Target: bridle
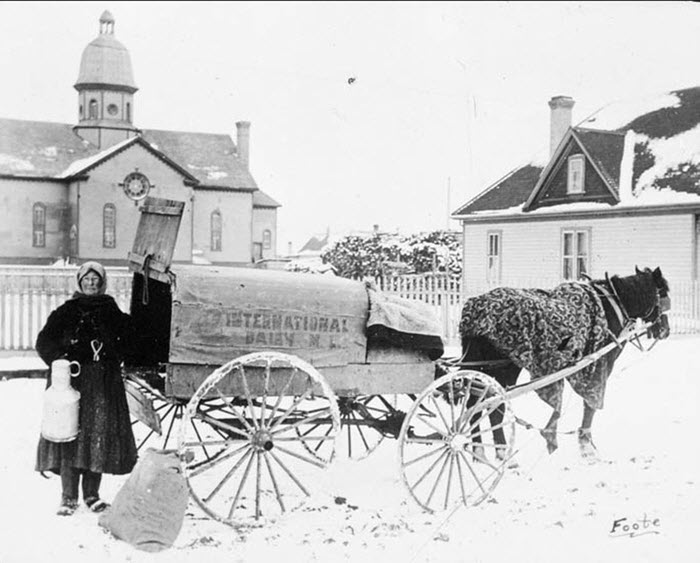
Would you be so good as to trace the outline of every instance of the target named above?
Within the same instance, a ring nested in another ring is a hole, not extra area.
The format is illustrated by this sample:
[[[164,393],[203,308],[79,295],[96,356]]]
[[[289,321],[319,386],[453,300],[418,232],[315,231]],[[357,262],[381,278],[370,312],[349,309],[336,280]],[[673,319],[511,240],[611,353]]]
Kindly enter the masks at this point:
[[[653,326],[663,317],[663,313],[670,308],[670,301],[667,290],[656,287],[656,300],[643,315],[632,317],[625,306],[617,290],[613,281],[606,271],[605,280],[592,280],[589,276],[586,280],[598,294],[601,299],[607,302],[617,318],[620,326],[622,330],[630,327],[636,323],[638,319]],[[608,327],[608,331],[614,340],[618,339]]]

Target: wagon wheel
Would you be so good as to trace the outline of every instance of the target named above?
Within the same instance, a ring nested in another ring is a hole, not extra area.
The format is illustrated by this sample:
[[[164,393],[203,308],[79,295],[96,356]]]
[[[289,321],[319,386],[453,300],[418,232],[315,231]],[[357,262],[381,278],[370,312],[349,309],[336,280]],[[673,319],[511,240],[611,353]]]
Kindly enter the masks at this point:
[[[278,515],[293,504],[300,504],[310,493],[307,485],[318,481],[321,471],[334,457],[333,441],[340,428],[339,414],[335,395],[318,371],[309,364],[293,356],[274,352],[252,353],[238,358],[213,372],[196,391],[184,411],[179,440],[179,455],[185,462],[185,475],[192,496],[203,511],[216,520],[233,526],[235,517]],[[322,443],[323,456],[311,456],[305,448],[305,443]],[[192,421],[206,422],[204,432],[193,432]],[[319,421],[323,421],[329,431],[309,430]],[[297,428],[305,435],[303,439],[293,431]],[[235,397],[231,397],[231,389],[240,390]]]
[[[175,449],[177,445],[177,437],[186,401],[167,397],[159,390],[151,386],[144,380],[135,376],[129,376],[125,383],[128,404],[131,415],[131,423],[137,449],[140,453],[148,448],[165,449]]]
[[[402,477],[412,496],[424,509],[431,511],[445,509],[460,502],[466,506],[479,504],[490,495],[502,477],[507,463],[513,454],[515,420],[504,390],[494,379],[480,372],[469,370],[463,370],[447,374],[436,380],[419,395],[406,416],[399,439]],[[491,420],[491,413],[502,414],[500,422]],[[504,441],[495,441],[494,432],[502,432]]]
[[[350,459],[358,460],[363,459],[373,452],[387,436],[398,437],[404,414],[396,410],[396,396],[366,395],[353,397],[338,397],[338,404],[340,416],[341,429],[335,441],[336,452]],[[306,442],[302,431],[297,428],[297,433],[302,439],[304,445],[310,453],[323,459],[327,457],[326,444],[322,442]],[[327,421],[320,421],[306,431],[312,432],[318,427],[323,433],[330,432],[330,427]]]

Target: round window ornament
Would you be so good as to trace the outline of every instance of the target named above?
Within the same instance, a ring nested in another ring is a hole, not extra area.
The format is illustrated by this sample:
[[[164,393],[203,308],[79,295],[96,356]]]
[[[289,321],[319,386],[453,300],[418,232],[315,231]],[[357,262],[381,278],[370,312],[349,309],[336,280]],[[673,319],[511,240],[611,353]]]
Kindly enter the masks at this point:
[[[107,113],[108,111],[109,115],[114,116],[118,114],[119,109],[117,105],[115,104],[109,104],[107,108]]]
[[[131,199],[135,201],[141,200],[147,196],[151,186],[150,182],[145,175],[139,172],[132,172],[126,176],[122,184],[125,194]]]

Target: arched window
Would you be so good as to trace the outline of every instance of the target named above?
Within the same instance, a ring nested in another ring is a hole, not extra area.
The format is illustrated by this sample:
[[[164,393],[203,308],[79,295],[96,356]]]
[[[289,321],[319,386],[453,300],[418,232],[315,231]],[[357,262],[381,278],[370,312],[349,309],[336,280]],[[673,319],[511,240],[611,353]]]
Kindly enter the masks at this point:
[[[126,118],[127,122],[131,123],[131,106],[130,102],[127,102],[126,105]]]
[[[222,251],[222,220],[220,211],[216,210],[211,213],[211,251]]]
[[[83,120],[83,106],[81,103],[79,106],[79,119]]]
[[[45,242],[46,228],[46,208],[44,204],[40,203],[35,203],[33,207],[33,247],[45,247],[46,241]]]
[[[271,230],[267,229],[263,231],[263,248],[266,249],[270,249],[271,247]]]
[[[116,248],[116,208],[114,204],[109,203],[104,205],[103,212],[103,248]]]
[[[89,103],[89,113],[88,118],[91,119],[98,119],[98,107],[97,102],[95,99],[91,99]]]

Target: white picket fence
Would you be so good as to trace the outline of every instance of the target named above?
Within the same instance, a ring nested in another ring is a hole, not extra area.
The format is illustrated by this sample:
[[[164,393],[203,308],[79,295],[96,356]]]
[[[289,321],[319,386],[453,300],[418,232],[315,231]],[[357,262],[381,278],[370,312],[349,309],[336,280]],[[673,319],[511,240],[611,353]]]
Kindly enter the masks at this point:
[[[45,323],[50,313],[72,295],[76,286],[76,268],[32,267],[8,266],[0,268],[0,351],[23,350],[32,350],[38,333]],[[384,291],[409,299],[421,300],[431,306],[440,320],[446,344],[455,346],[460,342],[458,329],[463,299],[486,291],[488,287],[470,287],[463,292],[460,278],[443,275],[407,275],[386,277],[374,280],[378,287]],[[669,318],[672,334],[700,333],[700,285],[695,280],[683,283],[675,282],[671,288],[672,306]],[[131,297],[131,274],[124,268],[107,268],[109,287],[108,291],[117,301],[122,310],[128,311]],[[516,287],[535,287],[548,288],[557,284],[553,280],[509,280],[508,286]]]

